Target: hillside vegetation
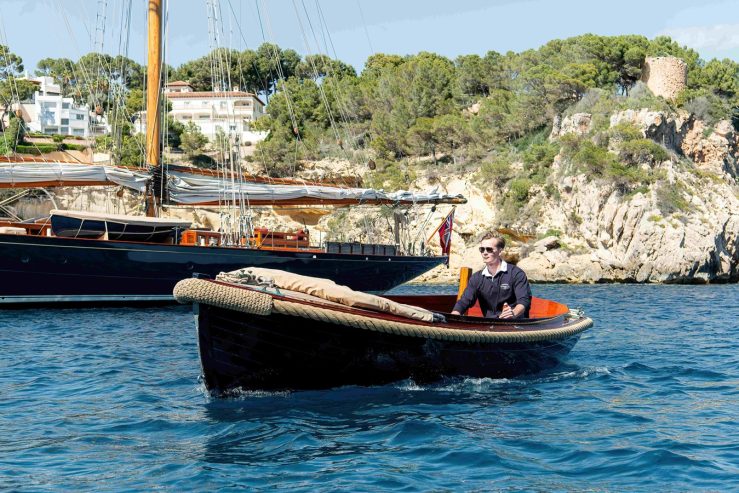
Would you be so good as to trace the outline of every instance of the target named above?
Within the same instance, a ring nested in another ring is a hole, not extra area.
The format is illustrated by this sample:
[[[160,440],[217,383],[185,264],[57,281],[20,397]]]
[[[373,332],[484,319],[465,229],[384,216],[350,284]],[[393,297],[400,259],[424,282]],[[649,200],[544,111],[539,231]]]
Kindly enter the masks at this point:
[[[420,156],[431,156],[431,164],[439,166],[473,164],[502,184],[510,175],[505,165],[519,158],[527,164],[529,176],[517,177],[535,181],[542,176],[542,167],[558,152],[544,139],[555,116],[580,111],[594,112],[596,132],[608,129],[608,115],[618,110],[630,108],[673,110],[684,108],[710,124],[732,117],[739,126],[739,64],[729,60],[703,62],[696,52],[662,36],[652,40],[639,36],[604,36],[586,35],[563,40],[554,40],[536,50],[514,53],[459,56],[456,60],[425,52],[410,56],[376,54],[369,58],[361,75],[331,69],[330,64],[314,73],[296,72],[270,100],[269,117],[259,123],[271,131],[269,139],[261,144],[257,158],[265,161],[271,174],[281,174],[295,167],[296,160],[352,156],[361,161],[372,155],[378,167],[377,182],[389,188],[405,187],[408,175],[397,162]],[[656,97],[638,85],[645,56],[677,56],[688,65],[688,87],[672,104]],[[594,157],[592,174],[612,172],[602,152],[607,143],[602,140],[595,148],[574,149],[572,141],[565,144],[583,167]],[[632,155],[648,143],[632,141],[622,153]],[[522,188],[518,181],[513,188]]]

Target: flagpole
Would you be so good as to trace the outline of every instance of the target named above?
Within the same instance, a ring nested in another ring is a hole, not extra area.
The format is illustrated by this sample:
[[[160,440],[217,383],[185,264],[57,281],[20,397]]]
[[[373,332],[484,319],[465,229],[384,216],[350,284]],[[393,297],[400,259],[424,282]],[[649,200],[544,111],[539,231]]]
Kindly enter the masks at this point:
[[[456,208],[457,207],[453,207],[449,214],[446,215],[442,220],[437,227],[431,234],[428,238],[426,242],[428,244],[433,238],[433,237],[439,230],[445,222],[449,216],[453,213]]]

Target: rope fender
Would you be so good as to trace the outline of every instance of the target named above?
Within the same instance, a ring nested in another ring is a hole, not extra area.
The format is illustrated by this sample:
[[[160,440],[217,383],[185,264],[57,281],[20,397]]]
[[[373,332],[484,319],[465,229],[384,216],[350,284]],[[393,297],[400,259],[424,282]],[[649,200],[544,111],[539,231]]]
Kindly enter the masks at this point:
[[[274,312],[304,318],[362,329],[404,336],[427,338],[439,340],[478,343],[502,343],[531,342],[562,339],[575,335],[591,327],[593,323],[590,318],[585,317],[569,325],[557,328],[516,332],[495,332],[452,329],[440,327],[424,326],[382,319],[375,319],[360,315],[335,311],[317,307],[303,305],[280,300],[274,300]]]
[[[368,330],[410,337],[429,338],[439,340],[478,343],[510,343],[531,342],[564,339],[585,331],[593,325],[591,318],[583,317],[563,327],[515,332],[496,332],[452,329],[441,327],[425,326],[389,320],[379,319],[281,300],[273,299],[269,294],[227,286],[199,279],[187,279],[179,282],[175,287],[174,295],[179,303],[202,303],[245,313],[260,315],[270,315],[273,311],[280,314],[351,327],[363,330]]]
[[[272,311],[272,297],[268,294],[239,288],[221,285],[195,278],[190,278],[178,282],[173,291],[174,298],[180,303],[203,303],[226,309],[257,315],[270,315]]]

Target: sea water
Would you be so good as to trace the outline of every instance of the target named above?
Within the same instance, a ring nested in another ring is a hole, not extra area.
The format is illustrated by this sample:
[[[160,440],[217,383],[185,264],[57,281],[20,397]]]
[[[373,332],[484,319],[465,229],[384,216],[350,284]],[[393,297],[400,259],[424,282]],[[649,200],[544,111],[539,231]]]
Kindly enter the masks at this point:
[[[513,379],[451,379],[428,386],[405,381],[379,387],[347,387],[330,390],[271,393],[252,392],[221,400],[208,395],[201,383],[193,316],[187,307],[0,311],[0,491],[235,491],[240,490],[373,491],[739,491],[739,286],[535,285],[535,294],[583,308],[596,324],[584,334],[562,367],[538,375]]]

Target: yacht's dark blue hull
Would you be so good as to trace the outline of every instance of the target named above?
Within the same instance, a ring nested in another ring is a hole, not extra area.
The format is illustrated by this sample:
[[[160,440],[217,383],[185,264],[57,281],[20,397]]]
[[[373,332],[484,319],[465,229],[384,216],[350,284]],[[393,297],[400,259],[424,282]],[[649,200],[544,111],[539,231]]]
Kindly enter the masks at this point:
[[[328,278],[357,290],[382,292],[404,283],[444,262],[446,257],[349,255],[319,252],[279,251],[221,247],[207,247],[141,243],[117,241],[0,234],[0,305],[70,303],[107,303],[166,302],[173,301],[172,290],[177,282],[198,273],[213,277],[219,273],[249,266],[280,269],[304,275]]]

